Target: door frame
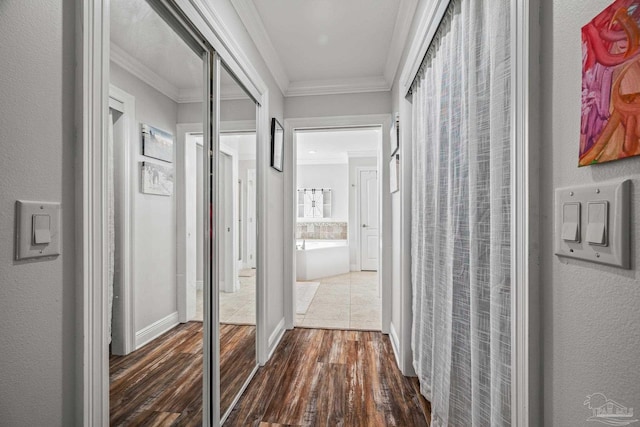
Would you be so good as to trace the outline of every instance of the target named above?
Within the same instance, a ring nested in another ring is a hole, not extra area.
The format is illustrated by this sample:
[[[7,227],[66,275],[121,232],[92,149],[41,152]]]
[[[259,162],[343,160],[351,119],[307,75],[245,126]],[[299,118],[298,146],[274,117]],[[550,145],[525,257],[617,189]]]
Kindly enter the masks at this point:
[[[392,120],[391,114],[298,118],[285,120],[285,151],[290,156],[285,156],[284,179],[284,202],[285,210],[284,223],[291,226],[285,227],[284,244],[284,275],[285,279],[284,290],[285,327],[292,330],[295,326],[296,242],[297,200],[297,145],[295,141],[295,131],[312,130],[317,129],[380,128],[382,132],[377,150],[380,197],[379,201],[380,217],[380,245],[378,277],[382,300],[381,327],[383,333],[388,334],[391,321],[391,197],[389,190],[389,165],[386,159],[390,158],[390,132]]]
[[[122,166],[119,176],[122,183],[120,190],[122,195],[120,208],[118,214],[122,220],[122,226],[119,235],[120,244],[118,248],[121,255],[121,286],[122,292],[120,297],[122,308],[122,342],[112,342],[112,348],[116,354],[126,355],[135,350],[135,338],[136,334],[135,321],[135,290],[133,285],[135,274],[135,192],[132,171],[132,161],[135,157],[133,150],[137,127],[135,123],[135,97],[114,85],[109,84],[109,99],[117,100],[122,104],[123,136],[121,149]]]
[[[358,271],[362,271],[362,245],[361,236],[362,232],[360,222],[361,205],[360,200],[360,182],[361,184],[360,173],[363,171],[373,171],[378,172],[377,168],[370,167],[364,166],[359,166],[355,168],[356,172],[356,186],[355,195],[356,199],[355,202],[356,208],[355,217],[358,223],[356,227],[356,241],[357,245],[356,264]],[[379,225],[378,223],[379,237],[380,235],[380,226],[381,218],[378,219]],[[381,184],[379,180],[378,185],[379,189]],[[381,260],[379,258],[379,265]],[[378,180],[380,179],[378,175]]]
[[[110,33],[109,16],[110,0],[88,0],[76,3],[76,21],[78,25],[76,48],[76,78],[78,146],[76,176],[76,238],[77,319],[77,402],[76,421],[77,425],[107,426],[109,422],[109,382],[106,279],[107,273],[107,254],[104,250],[107,236],[106,209],[106,149],[109,87]],[[202,0],[147,0],[153,5],[163,10],[172,21],[181,23],[181,29],[197,36],[195,40],[207,45],[205,63],[205,75],[218,77],[215,81],[205,80],[206,93],[205,140],[213,144],[208,160],[216,161],[219,96],[219,68],[221,60],[257,103],[256,137],[258,142],[257,165],[258,184],[257,191],[257,218],[258,228],[257,321],[258,362],[263,365],[268,358],[266,328],[266,290],[265,279],[267,275],[265,230],[267,205],[266,201],[268,153],[270,127],[268,86],[260,76],[210,3]],[[203,396],[203,422],[205,426],[220,426],[219,385],[219,345],[217,327],[207,333],[206,329],[219,314],[211,299],[205,297],[205,324],[204,349],[212,349],[204,361]],[[206,274],[217,276],[217,266],[212,261]],[[212,187],[207,181],[205,191]]]

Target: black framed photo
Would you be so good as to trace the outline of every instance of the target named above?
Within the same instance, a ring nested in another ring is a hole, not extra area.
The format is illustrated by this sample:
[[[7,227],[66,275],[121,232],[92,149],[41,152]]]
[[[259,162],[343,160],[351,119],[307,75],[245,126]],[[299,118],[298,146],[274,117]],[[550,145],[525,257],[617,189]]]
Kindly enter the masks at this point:
[[[284,130],[281,124],[277,120],[276,118],[272,118],[271,133],[271,167],[281,172],[283,171],[284,145]]]

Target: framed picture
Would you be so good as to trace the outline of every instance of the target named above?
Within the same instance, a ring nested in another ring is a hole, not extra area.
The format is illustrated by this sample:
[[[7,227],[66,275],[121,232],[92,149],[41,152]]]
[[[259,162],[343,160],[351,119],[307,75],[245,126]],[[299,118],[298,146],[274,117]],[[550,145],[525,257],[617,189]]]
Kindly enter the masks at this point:
[[[640,0],[617,0],[597,15],[582,28],[582,86],[581,131],[578,163],[580,167],[600,164],[634,156],[640,156],[640,142],[638,135],[640,116],[637,97],[640,92],[640,80],[637,73],[640,68],[640,50],[638,46],[638,35],[640,31],[639,17]]]
[[[173,168],[149,162],[140,162],[141,166],[141,192],[147,194],[166,196],[171,196],[173,193],[174,179],[173,172]]]
[[[283,171],[284,143],[284,130],[281,124],[277,120],[276,118],[272,118],[271,135],[271,167],[281,172]]]
[[[396,193],[399,189],[399,170],[400,158],[399,154],[395,154],[390,161],[390,193]]]
[[[142,155],[171,163],[173,160],[173,144],[174,142],[173,135],[167,132],[145,124],[142,124]]]
[[[399,115],[396,113],[394,121],[392,124],[390,134],[390,151],[392,158],[396,154],[399,148]]]

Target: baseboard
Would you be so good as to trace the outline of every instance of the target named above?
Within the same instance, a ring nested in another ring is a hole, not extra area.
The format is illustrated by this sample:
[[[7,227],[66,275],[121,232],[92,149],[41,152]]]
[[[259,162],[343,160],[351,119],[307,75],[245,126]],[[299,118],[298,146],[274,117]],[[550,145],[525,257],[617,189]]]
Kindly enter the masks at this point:
[[[285,320],[286,319],[282,318],[269,338],[268,343],[268,356],[267,360],[269,360],[275,351],[277,347],[284,335],[286,331],[285,324]]]
[[[135,338],[135,348],[138,349],[174,327],[179,324],[179,319],[178,312],[174,312],[137,332]]]
[[[390,322],[389,333],[390,340],[397,365],[400,369],[402,369],[401,358],[400,359],[399,348],[399,338],[392,322]]]
[[[203,290],[203,282],[202,280],[200,281],[196,281],[196,289],[199,290]]]

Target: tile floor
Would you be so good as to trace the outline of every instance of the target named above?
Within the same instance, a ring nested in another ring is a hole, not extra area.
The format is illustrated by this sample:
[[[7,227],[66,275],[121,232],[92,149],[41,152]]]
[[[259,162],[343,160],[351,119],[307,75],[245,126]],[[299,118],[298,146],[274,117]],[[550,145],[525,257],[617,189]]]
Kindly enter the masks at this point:
[[[240,288],[238,292],[232,293],[220,292],[220,319],[221,323],[225,323],[245,325],[256,325],[256,297],[255,276],[251,277],[240,277]],[[196,315],[193,320],[203,320],[203,297],[202,290],[197,290]]]
[[[378,289],[378,272],[352,272],[348,274],[313,280],[321,283],[305,315],[296,314],[296,326],[312,328],[349,329],[366,330],[381,330],[381,302]]]
[[[381,302],[378,289],[378,272],[352,272],[348,274],[313,280],[321,283],[305,315],[296,313],[296,327],[316,328],[370,330],[381,330]],[[220,292],[220,317],[222,323],[255,325],[256,294],[255,277],[240,277],[240,290],[235,293]],[[198,289],[196,320],[202,320],[202,291]]]

